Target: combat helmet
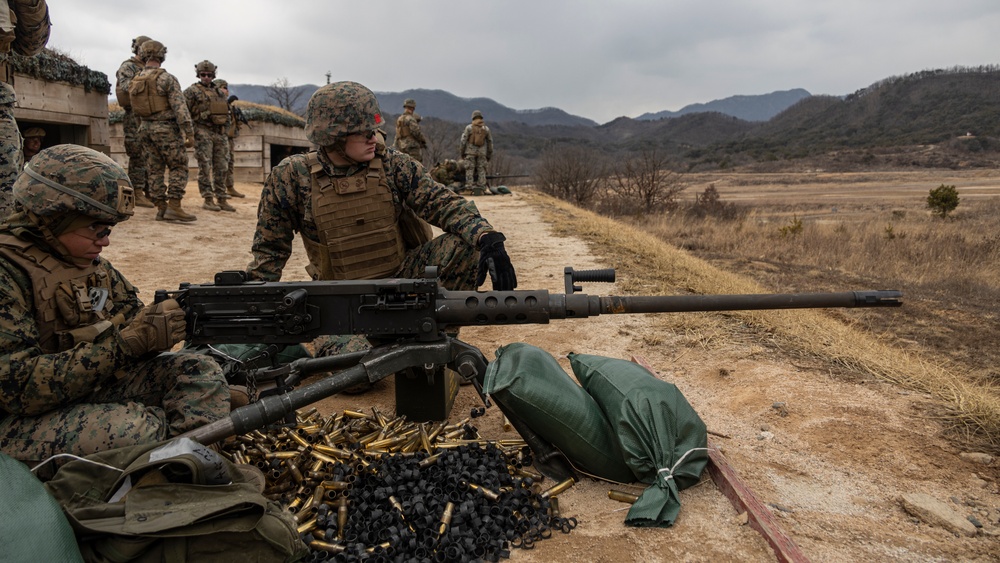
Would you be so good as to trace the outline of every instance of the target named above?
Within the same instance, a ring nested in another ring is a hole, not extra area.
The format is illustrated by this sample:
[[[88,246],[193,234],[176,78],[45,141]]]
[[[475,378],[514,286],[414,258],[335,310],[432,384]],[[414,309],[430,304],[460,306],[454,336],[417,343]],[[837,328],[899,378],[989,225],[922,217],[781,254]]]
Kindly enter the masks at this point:
[[[32,137],[45,137],[46,135],[45,130],[39,127],[32,127],[27,129],[22,133],[22,137],[26,139]]]
[[[13,198],[27,210],[41,217],[49,217],[67,214],[78,214],[87,216],[99,222],[113,224],[126,220],[133,215],[134,203],[134,191],[127,174],[121,166],[104,154],[81,145],[61,144],[42,150],[29,161],[13,186]]]
[[[131,49],[134,55],[138,55],[141,45],[147,41],[151,40],[151,38],[146,36],[141,35],[136,37],[132,40]]]
[[[196,76],[203,72],[210,72],[214,77],[216,74],[217,66],[210,61],[204,60],[195,65],[196,72]]]
[[[406,99],[403,104],[404,109],[405,108],[411,108],[415,109],[416,105],[415,100],[413,99]]]
[[[474,119],[478,118],[482,119],[483,115],[481,111],[479,110],[474,110],[472,113],[471,119],[475,120]]]
[[[343,81],[326,85],[318,89],[311,97],[307,105],[305,131],[310,141],[319,146],[332,146],[338,138],[357,133],[375,130],[382,126],[384,122],[375,94],[368,88],[356,82]]]
[[[150,59],[157,59],[161,62],[165,60],[167,49],[161,42],[154,40],[148,40],[140,45],[139,50],[139,58],[144,62]]]
[[[217,78],[213,80],[212,84],[217,87],[219,88],[223,88],[228,89],[228,82],[223,79]]]

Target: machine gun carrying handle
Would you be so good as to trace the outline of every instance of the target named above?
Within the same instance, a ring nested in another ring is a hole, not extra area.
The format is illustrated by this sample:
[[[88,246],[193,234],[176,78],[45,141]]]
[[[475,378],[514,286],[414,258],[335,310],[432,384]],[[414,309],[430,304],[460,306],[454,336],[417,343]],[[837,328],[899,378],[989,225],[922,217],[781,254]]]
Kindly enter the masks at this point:
[[[574,271],[573,267],[565,267],[564,271],[565,287],[565,294],[571,294],[582,290],[581,286],[574,285],[575,282],[604,282],[613,283],[615,280],[615,269],[603,269]]]

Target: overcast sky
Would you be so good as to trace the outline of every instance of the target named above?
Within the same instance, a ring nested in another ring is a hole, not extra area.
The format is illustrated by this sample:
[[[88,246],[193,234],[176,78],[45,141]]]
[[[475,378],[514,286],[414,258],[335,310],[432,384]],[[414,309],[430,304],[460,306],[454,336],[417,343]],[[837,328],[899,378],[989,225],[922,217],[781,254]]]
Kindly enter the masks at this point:
[[[486,97],[520,111],[552,106],[603,123],[623,115],[630,117],[728,97],[802,88],[814,94],[846,95],[887,77],[931,69],[1000,63],[1000,0],[640,0],[408,0],[404,1],[264,0],[48,0],[53,27],[49,46],[67,53],[80,63],[109,75],[111,82],[135,35],[148,35],[169,48],[165,66],[185,87],[195,81],[194,64],[206,58],[219,66],[219,76],[233,83],[269,84],[286,77],[291,84],[325,84],[328,70],[334,80],[357,80],[377,92],[398,92],[413,88],[441,89],[462,97]]]

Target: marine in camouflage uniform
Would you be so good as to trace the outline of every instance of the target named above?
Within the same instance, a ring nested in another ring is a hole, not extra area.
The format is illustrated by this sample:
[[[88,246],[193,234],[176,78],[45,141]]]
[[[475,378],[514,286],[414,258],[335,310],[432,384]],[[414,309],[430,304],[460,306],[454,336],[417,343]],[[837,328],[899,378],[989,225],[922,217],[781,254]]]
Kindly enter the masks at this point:
[[[404,112],[397,118],[396,125],[396,137],[394,143],[396,149],[409,155],[419,162],[423,162],[423,150],[428,144],[426,138],[420,129],[418,119],[414,113],[416,105],[414,99],[406,99],[404,102]]]
[[[85,455],[122,446],[164,440],[229,415],[229,391],[219,365],[205,355],[164,352],[185,337],[184,312],[174,299],[144,307],[134,286],[99,253],[108,243],[112,226],[133,214],[133,191],[125,171],[107,156],[79,145],[56,145],[36,154],[14,185],[15,211],[0,228],[0,450],[19,460],[41,460],[58,453]]]
[[[241,125],[245,120],[240,109],[232,103],[237,100],[236,96],[230,96],[227,81],[218,78],[213,80],[213,84],[219,88],[227,98],[227,105],[229,110],[229,114],[225,125],[225,129],[228,139],[228,162],[225,181],[226,192],[230,197],[241,198],[245,198],[245,195],[235,190],[234,183],[235,138],[239,136]]]
[[[167,49],[159,41],[151,40],[143,43],[140,49],[140,56],[145,66],[143,71],[131,81],[129,91],[133,110],[143,114],[139,109],[142,99],[137,91],[148,80],[151,84],[151,88],[143,90],[162,104],[155,107],[150,115],[142,115],[140,130],[141,143],[147,154],[147,185],[154,203],[158,209],[156,220],[180,221],[191,222],[197,218],[183,210],[181,203],[185,193],[188,179],[188,158],[185,148],[194,146],[194,131],[190,114],[178,79],[160,67],[165,58]],[[167,184],[163,183],[165,168],[167,172]]]
[[[7,54],[12,51],[20,55],[32,56],[42,51],[49,39],[50,23],[46,0],[0,0],[0,221],[11,213],[13,206],[11,189],[24,164],[22,149],[22,141],[13,111],[16,100],[13,71],[7,60]]]
[[[122,122],[124,138],[124,146],[128,159],[128,174],[136,193],[136,205],[142,207],[153,207],[147,184],[147,172],[146,155],[142,148],[138,130],[142,119],[132,111],[128,93],[130,81],[144,69],[143,61],[138,57],[140,45],[151,38],[145,36],[138,36],[132,40],[131,48],[133,56],[122,62],[116,74],[116,84],[115,89],[117,100],[124,113]]]
[[[454,190],[461,187],[465,180],[465,175],[466,165],[465,161],[450,159],[445,159],[444,161],[437,163],[431,171],[431,175],[436,182],[443,184]]]
[[[391,148],[386,148],[378,129],[384,122],[374,94],[368,88],[353,82],[338,82],[321,87],[308,101],[305,134],[321,150],[290,156],[274,167],[265,182],[258,209],[258,222],[252,246],[253,261],[248,267],[248,278],[277,282],[290,255],[295,232],[300,234],[309,259],[308,273],[313,280],[364,279],[395,277],[421,278],[427,265],[438,265],[441,285],[452,290],[471,290],[482,284],[489,272],[495,290],[516,288],[516,275],[503,246],[504,237],[481,216],[473,203],[434,181],[419,162]],[[416,217],[445,231],[431,240],[429,229],[420,234]],[[342,338],[333,348],[343,351],[350,339]],[[331,347],[320,346],[320,353],[330,353]]]
[[[493,155],[493,142],[492,135],[489,129],[484,123],[483,115],[478,109],[472,113],[472,122],[466,126],[461,138],[460,153],[463,159],[467,161],[466,170],[466,186],[470,188],[474,186],[486,187],[487,166]],[[477,137],[482,139],[482,145],[476,142]]]
[[[195,65],[196,75],[199,80],[184,90],[184,96],[194,124],[195,138],[195,155],[199,166],[198,181],[199,191],[204,200],[203,208],[213,211],[236,211],[227,201],[229,197],[226,191],[226,173],[228,169],[229,143],[225,128],[229,115],[229,110],[226,97],[219,88],[212,83],[216,76],[217,66],[206,59]]]

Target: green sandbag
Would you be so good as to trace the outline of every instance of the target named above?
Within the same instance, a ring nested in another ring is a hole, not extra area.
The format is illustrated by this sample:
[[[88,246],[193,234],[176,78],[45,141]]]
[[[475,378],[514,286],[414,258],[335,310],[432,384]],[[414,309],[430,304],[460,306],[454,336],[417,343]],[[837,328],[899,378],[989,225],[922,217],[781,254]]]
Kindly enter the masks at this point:
[[[499,348],[496,352],[496,360],[490,364],[485,377],[484,392],[495,397],[539,435],[558,449],[580,470],[591,475],[618,482],[633,482],[633,473],[624,462],[611,427],[596,402],[577,383],[573,381],[553,357],[542,349],[523,343],[515,343]]]
[[[623,360],[583,354],[569,354],[573,373],[600,406],[613,429],[625,462],[640,482],[651,484],[632,506],[624,523],[633,526],[670,526],[676,519],[680,509],[679,491],[697,483],[708,461],[706,426],[675,385],[660,380],[639,364]]]
[[[0,494],[0,562],[48,561],[73,562],[83,562],[74,533],[59,504],[24,464],[0,452],[0,480],[4,485],[4,492]]]

